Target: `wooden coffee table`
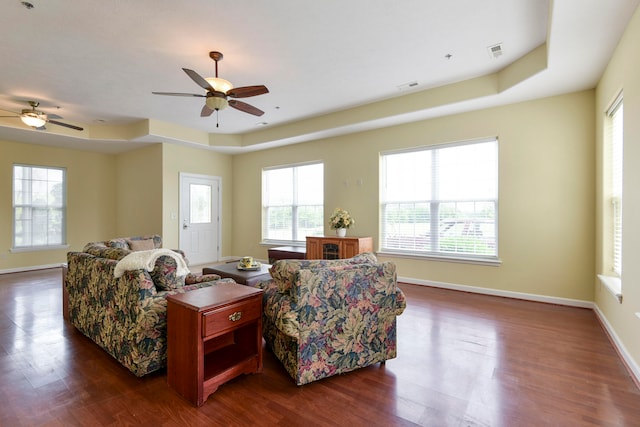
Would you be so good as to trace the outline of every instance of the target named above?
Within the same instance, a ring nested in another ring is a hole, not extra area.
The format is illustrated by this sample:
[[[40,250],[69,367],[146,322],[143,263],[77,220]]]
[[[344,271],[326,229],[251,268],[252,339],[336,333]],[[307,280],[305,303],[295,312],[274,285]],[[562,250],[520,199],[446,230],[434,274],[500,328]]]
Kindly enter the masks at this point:
[[[272,266],[268,264],[262,264],[260,270],[241,270],[237,268],[237,262],[232,263],[218,264],[208,267],[204,267],[202,271],[203,274],[217,274],[224,278],[233,278],[237,283],[249,286],[255,287],[256,284],[262,281],[270,280],[271,278],[268,270]]]

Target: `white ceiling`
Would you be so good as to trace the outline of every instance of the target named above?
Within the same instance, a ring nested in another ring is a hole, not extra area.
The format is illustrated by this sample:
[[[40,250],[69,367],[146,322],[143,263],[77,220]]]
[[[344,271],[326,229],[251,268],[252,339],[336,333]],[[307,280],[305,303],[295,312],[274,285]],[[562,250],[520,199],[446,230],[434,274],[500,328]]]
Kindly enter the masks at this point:
[[[293,130],[315,117],[495,73],[547,43],[547,68],[507,90],[489,96],[475,97],[449,105],[416,107],[406,114],[379,120],[354,120],[349,125],[312,133],[314,137],[330,135],[592,88],[597,82],[639,0],[459,0],[437,1],[415,0],[327,0],[319,2],[292,0],[182,0],[91,1],[81,0],[29,0],[35,7],[29,10],[18,0],[5,0],[0,17],[0,59],[0,109],[16,112],[28,107],[26,100],[38,100],[43,111],[64,117],[60,120],[87,128],[124,125],[145,119],[177,125],[209,134],[266,134],[252,149],[295,142],[311,137]],[[219,113],[219,129],[214,115],[205,119],[199,116],[204,99],[152,95],[152,91],[204,93],[180,68],[191,68],[204,77],[214,76],[214,63],[207,54],[216,49],[225,55],[219,66],[219,75],[237,86],[265,84],[271,93],[242,100],[266,111],[261,118],[229,108]],[[131,141],[108,141],[49,124],[46,131],[31,130],[13,118],[0,120],[0,139],[76,147],[113,152],[132,147]],[[501,42],[504,55],[493,59],[486,48]],[[151,135],[144,141],[163,140],[163,135]],[[240,152],[244,147],[230,147],[228,152]],[[398,89],[414,81],[416,87]]]

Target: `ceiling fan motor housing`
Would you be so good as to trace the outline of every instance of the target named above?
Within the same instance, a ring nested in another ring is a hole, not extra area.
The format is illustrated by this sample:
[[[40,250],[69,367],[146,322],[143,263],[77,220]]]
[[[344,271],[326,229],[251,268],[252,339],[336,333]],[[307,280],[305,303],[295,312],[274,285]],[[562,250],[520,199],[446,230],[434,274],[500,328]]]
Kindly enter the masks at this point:
[[[28,115],[34,117],[41,117],[46,118],[46,113],[33,109],[22,109],[22,115]]]
[[[35,110],[35,106],[33,109],[23,109],[22,111],[21,118],[24,123],[34,128],[41,128],[47,121],[47,117],[46,113],[39,111]]]
[[[218,92],[208,92],[207,97],[205,102],[208,108],[212,110],[223,110],[228,106],[228,102],[224,93]]]

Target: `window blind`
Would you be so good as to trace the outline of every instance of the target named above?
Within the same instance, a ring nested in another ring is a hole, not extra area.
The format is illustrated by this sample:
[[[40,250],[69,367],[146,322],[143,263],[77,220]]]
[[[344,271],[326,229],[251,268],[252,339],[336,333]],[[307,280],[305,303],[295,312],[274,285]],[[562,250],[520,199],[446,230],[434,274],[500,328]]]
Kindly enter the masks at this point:
[[[23,165],[14,165],[13,170],[13,248],[22,248],[56,246],[66,244],[66,169]]]
[[[612,223],[612,235],[611,260],[613,273],[620,278],[622,271],[622,212],[623,170],[623,99],[621,94],[615,101],[607,112],[608,116],[606,134],[605,138],[608,145],[609,165],[610,169],[609,178],[610,203]]]
[[[263,241],[280,242],[304,241],[307,235],[322,235],[324,230],[323,181],[323,163],[315,163],[272,168],[263,170],[262,181],[263,185],[262,194],[263,203],[262,228]]]
[[[410,254],[468,258],[497,258],[498,144],[496,139],[441,145],[397,152],[383,153],[381,157],[381,249],[393,252],[405,252]]]

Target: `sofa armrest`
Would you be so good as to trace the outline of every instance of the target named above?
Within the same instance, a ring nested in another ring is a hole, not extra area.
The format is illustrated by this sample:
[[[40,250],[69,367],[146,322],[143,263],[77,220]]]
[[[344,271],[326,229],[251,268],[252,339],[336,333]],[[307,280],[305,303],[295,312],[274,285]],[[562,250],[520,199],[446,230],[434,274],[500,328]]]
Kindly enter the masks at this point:
[[[294,338],[299,338],[299,327],[297,306],[289,294],[284,294],[280,292],[274,280],[260,282],[260,287],[264,290],[263,297],[263,315],[269,318],[276,328],[286,335],[290,336]]]
[[[404,295],[403,291],[399,288],[397,288],[396,293],[396,308],[395,312],[396,316],[400,316],[404,311],[407,305],[405,293]]]
[[[197,275],[192,273],[188,273],[185,277],[185,284],[188,285],[206,282],[215,281],[221,279],[221,276],[217,274],[207,274]]]

